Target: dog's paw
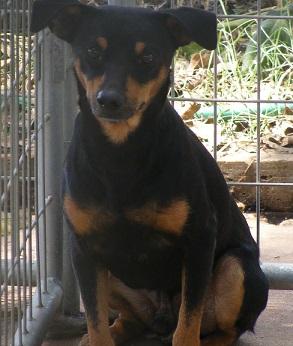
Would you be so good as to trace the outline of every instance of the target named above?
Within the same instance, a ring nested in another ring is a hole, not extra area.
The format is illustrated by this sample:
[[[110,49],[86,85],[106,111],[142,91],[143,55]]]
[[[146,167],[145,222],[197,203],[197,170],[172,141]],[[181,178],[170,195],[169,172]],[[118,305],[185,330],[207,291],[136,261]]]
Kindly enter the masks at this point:
[[[78,346],[90,346],[89,341],[89,339],[88,334],[84,334],[81,340],[82,341],[80,341]]]

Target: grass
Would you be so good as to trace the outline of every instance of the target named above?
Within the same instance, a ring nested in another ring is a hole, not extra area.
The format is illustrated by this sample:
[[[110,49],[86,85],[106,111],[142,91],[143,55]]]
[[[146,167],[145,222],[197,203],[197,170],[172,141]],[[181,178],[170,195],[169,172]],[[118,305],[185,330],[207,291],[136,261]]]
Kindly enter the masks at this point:
[[[293,27],[293,20],[269,19],[261,20],[261,28],[260,37],[257,38],[257,24],[255,19],[226,19],[218,23],[219,41],[216,59],[213,52],[209,53],[202,51],[194,44],[188,46],[181,49],[178,54],[175,75],[175,95],[191,98],[211,98],[215,96],[222,99],[257,99],[257,78],[261,78],[260,98],[268,100],[280,100],[285,102],[293,100]],[[224,133],[226,140],[237,138],[244,135],[251,141],[256,139],[257,131],[257,112],[237,112],[237,108],[242,108],[236,103],[230,103],[222,104],[218,103],[219,122]],[[274,114],[268,112],[261,117],[260,133],[264,136],[270,133],[273,126],[277,126],[287,117],[283,110],[276,109]],[[266,15],[293,15],[293,3],[281,9],[263,9],[262,13]],[[204,66],[198,66],[193,69],[192,60],[203,54],[209,54],[209,59],[205,61]],[[226,108],[235,109],[235,114],[227,119],[220,116]],[[261,44],[260,60],[257,59],[257,45],[258,39]],[[195,116],[199,115],[209,104],[201,104],[201,109]],[[217,94],[214,93],[215,78],[217,82]],[[213,67],[216,62],[217,74],[215,77]],[[220,0],[221,5],[225,14],[224,2]],[[292,110],[293,105],[288,105]]]

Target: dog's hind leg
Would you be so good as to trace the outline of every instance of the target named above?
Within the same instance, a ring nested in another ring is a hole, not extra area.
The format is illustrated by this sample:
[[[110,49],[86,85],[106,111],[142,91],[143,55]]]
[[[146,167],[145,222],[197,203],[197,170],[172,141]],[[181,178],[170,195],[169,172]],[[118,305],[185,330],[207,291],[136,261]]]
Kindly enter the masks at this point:
[[[213,306],[213,317],[215,330],[210,334],[201,340],[201,346],[229,346],[233,344],[237,338],[237,334],[236,323],[240,313],[244,298],[245,293],[244,282],[244,273],[238,259],[232,256],[227,255],[222,258],[216,266],[210,288],[210,295],[208,299],[212,299],[212,304],[209,300],[206,305]]]
[[[201,346],[229,346],[233,345],[241,334],[247,330],[253,330],[254,325],[257,318],[266,305],[268,288],[266,280],[255,258],[243,255],[240,249],[221,258],[215,268],[211,285],[215,325],[215,331],[201,339]]]
[[[156,300],[157,294],[153,291],[141,290],[137,289],[133,289],[127,286],[121,281],[113,276],[110,276],[110,293],[109,304],[111,308],[119,313],[118,317],[110,327],[110,331],[116,345],[119,345],[140,335],[147,329],[151,328],[158,307],[158,303]]]

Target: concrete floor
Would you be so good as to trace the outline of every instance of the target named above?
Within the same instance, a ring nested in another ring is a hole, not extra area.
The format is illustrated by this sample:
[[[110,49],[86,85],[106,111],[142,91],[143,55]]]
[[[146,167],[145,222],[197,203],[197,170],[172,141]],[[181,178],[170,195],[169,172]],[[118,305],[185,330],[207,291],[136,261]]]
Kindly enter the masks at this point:
[[[236,346],[293,346],[293,291],[270,291],[268,306],[258,320],[255,330],[255,334],[247,333],[242,336]],[[268,222],[264,219],[261,220],[261,255],[263,261],[268,262],[288,262],[293,263],[293,218],[284,221],[277,225]],[[44,342],[42,346],[77,346],[80,339],[69,339],[65,340],[49,341]],[[148,341],[144,340],[142,341],[132,342],[126,346],[161,346],[162,344],[156,341]],[[255,217],[251,215],[247,215],[247,219],[250,225],[252,233],[255,237],[256,231],[256,221]]]
[[[293,346],[293,291],[270,291],[269,302],[267,308],[260,317],[256,325],[255,334],[247,333],[241,337],[240,341],[237,344],[237,346]],[[43,346],[77,346],[80,339],[67,339],[69,340],[47,341],[43,343]],[[154,341],[139,341],[135,343],[131,342],[128,346],[161,346],[161,343]]]

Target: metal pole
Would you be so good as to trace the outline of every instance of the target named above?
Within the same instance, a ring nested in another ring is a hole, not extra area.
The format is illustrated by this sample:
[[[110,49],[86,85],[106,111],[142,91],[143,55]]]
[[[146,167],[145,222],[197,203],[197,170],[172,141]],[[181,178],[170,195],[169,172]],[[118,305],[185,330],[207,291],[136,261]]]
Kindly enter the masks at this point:
[[[64,153],[67,153],[73,132],[74,120],[78,111],[77,102],[77,91],[75,78],[72,69],[72,55],[70,47],[66,44],[65,55],[65,70],[64,93],[64,101],[65,99],[63,118],[63,141]],[[67,224],[64,219],[63,224],[63,270],[62,283],[64,292],[63,307],[64,314],[69,315],[77,315],[80,311],[80,301],[79,288],[73,270],[71,258],[69,234],[70,231]]]
[[[270,289],[283,290],[293,290],[293,264],[287,263],[264,263],[261,267],[267,277],[269,281],[269,283]]]
[[[49,115],[49,120],[39,134],[38,139],[39,150],[38,157],[38,198],[39,206],[42,207],[45,197],[49,195],[53,197],[52,201],[39,225],[40,229],[40,245],[42,256],[41,260],[42,278],[46,280],[46,276],[53,277],[61,280],[62,276],[62,244],[63,236],[62,225],[61,184],[63,161],[63,135],[64,89],[64,78],[65,74],[64,61],[64,43],[52,35],[48,30],[43,32],[44,38],[42,48],[42,54],[41,65],[39,69],[40,76],[38,86],[38,108],[39,122],[43,121],[45,115]]]

